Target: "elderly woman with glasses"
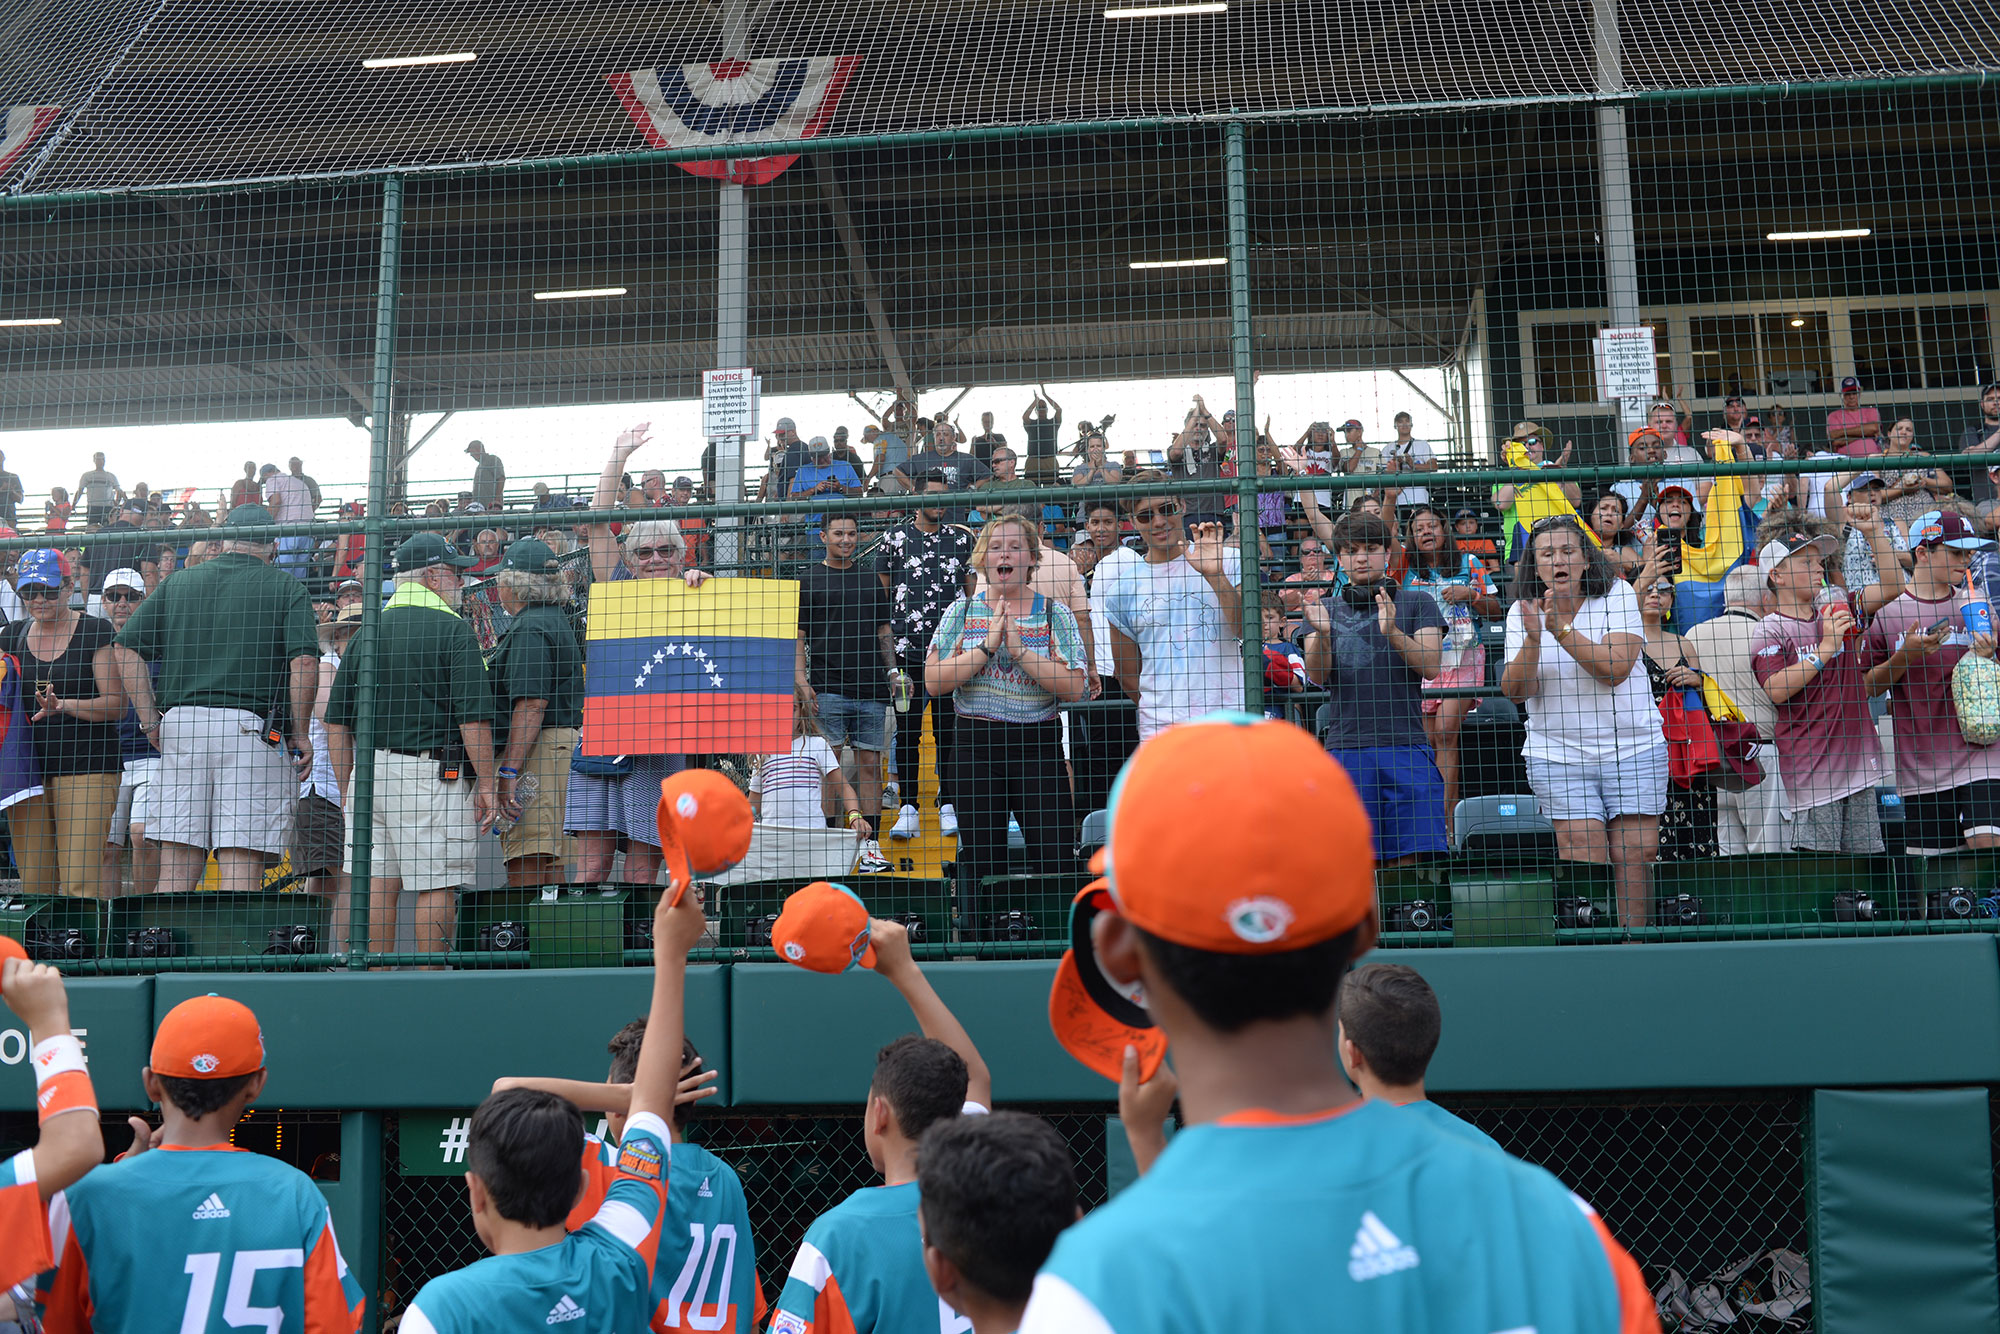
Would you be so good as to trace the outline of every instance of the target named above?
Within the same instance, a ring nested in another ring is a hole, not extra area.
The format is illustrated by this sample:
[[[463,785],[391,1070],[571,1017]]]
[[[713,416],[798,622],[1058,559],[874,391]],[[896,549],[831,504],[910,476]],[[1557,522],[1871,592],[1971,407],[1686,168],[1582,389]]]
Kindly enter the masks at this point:
[[[44,791],[7,810],[13,851],[25,892],[99,898],[102,893],[102,847],[116,802],[123,764],[117,726],[128,706],[113,648],[114,632],[109,622],[70,607],[70,579],[57,551],[37,548],[24,553],[17,564],[16,586],[28,617],[0,631],[0,651],[16,656]]]
[[[1647,635],[1638,600],[1573,514],[1549,515],[1530,528],[1506,625],[1502,691],[1527,710],[1527,745],[1523,748],[1531,787],[1555,828],[1559,857],[1611,865],[1617,890],[1620,924],[1628,931],[1648,923],[1651,864],[1657,857],[1659,819],[1666,805],[1667,747],[1645,673],[1638,668]]]
[[[594,756],[588,726],[581,731],[567,782],[564,829],[576,838],[576,883],[599,883],[608,879],[621,844],[625,853],[624,882],[645,885],[655,882],[661,863],[657,816],[662,780],[685,767],[684,757],[676,754]],[[625,524],[622,544],[609,523],[584,524],[596,584],[636,579],[681,579],[690,587],[699,587],[709,577],[704,572],[685,568],[686,544],[678,524],[660,519]],[[599,479],[591,508],[600,511],[616,508],[626,463],[634,452],[649,442],[647,422],[621,433]]]

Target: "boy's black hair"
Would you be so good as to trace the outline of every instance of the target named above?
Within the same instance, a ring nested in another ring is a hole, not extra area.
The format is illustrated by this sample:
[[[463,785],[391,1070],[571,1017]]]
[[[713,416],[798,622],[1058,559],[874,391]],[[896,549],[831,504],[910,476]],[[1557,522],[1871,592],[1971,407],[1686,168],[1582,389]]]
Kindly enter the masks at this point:
[[[932,483],[936,483],[950,489],[950,481],[941,468],[932,467],[922,472],[916,479],[916,485],[919,490]]]
[[[1254,1022],[1283,1020],[1306,1015],[1323,1015],[1333,1006],[1341,980],[1353,951],[1358,927],[1332,939],[1291,951],[1246,955],[1224,954],[1173,944],[1136,927],[1143,946],[1173,991],[1185,1001],[1203,1023],[1222,1033],[1237,1033]]]
[[[1434,991],[1418,972],[1401,964],[1370,964],[1354,970],[1346,979],[1339,994],[1338,1017],[1347,1038],[1359,1049],[1371,1070],[1386,1083],[1398,1087],[1421,1082],[1441,1036],[1441,1012]]]
[[[581,1114],[573,1103],[555,1094],[529,1089],[512,1089],[490,1095],[476,1110],[471,1121],[465,1159],[467,1171],[480,1177],[500,1217],[535,1229],[561,1225],[576,1202],[583,1179],[581,1161],[584,1142]]]
[[[854,522],[858,532],[859,520],[857,515],[851,512],[828,512],[823,518],[820,527],[822,532],[829,532],[834,523],[844,520]]]
[[[623,1026],[606,1045],[612,1058],[606,1081],[615,1084],[631,1084],[634,1080],[647,1023],[646,1016],[641,1016]],[[696,1102],[675,1106],[667,1119],[676,1125],[684,1127],[692,1118],[700,1104]],[[701,1057],[691,1040],[684,1036],[681,1063],[683,1069]]]
[[[1111,511],[1115,514],[1122,514],[1121,502],[1115,498],[1107,497],[1097,497],[1084,502],[1081,512],[1086,518],[1091,514],[1101,510]]]
[[[256,1072],[222,1079],[194,1079],[159,1076],[168,1099],[184,1116],[198,1120],[228,1105],[244,1088]]]
[[[1076,1219],[1077,1188],[1071,1153],[1059,1133],[1043,1118],[1018,1111],[958,1117],[933,1124],[920,1141],[916,1166],[921,1196],[920,1207],[926,1241],[954,1264],[967,1282],[998,1302],[1019,1303],[1028,1300],[1035,1277],[1061,1232]]]
[[[888,1101],[901,1134],[912,1141],[919,1140],[931,1125],[962,1113],[969,1085],[969,1074],[964,1060],[944,1042],[909,1033],[888,1043],[879,1052],[869,1092]]]
[[[1393,531],[1383,517],[1355,509],[1343,516],[1333,529],[1331,545],[1337,554],[1363,546],[1378,546],[1389,550],[1393,545]]]

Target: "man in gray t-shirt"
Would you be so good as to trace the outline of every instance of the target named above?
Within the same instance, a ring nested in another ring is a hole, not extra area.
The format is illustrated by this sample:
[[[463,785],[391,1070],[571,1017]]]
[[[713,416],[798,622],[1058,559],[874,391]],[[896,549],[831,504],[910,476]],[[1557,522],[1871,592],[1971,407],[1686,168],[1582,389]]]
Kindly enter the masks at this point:
[[[107,522],[121,491],[117,478],[105,468],[106,458],[102,452],[93,455],[93,468],[83,473],[79,480],[74,503],[84,507],[86,522],[93,525]]]

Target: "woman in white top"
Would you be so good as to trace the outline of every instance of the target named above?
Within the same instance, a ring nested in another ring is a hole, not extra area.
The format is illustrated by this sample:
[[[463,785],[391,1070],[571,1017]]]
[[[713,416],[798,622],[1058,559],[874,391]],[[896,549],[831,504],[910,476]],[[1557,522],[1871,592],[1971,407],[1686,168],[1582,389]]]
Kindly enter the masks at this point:
[[[1634,589],[1621,580],[1572,515],[1553,515],[1534,525],[1507,621],[1502,691],[1527,709],[1527,741],[1524,751],[1531,787],[1555,829],[1559,857],[1612,865],[1618,895],[1620,921],[1627,931],[1647,923],[1650,904],[1649,869],[1657,854],[1659,818],[1665,806],[1668,769],[1663,729],[1643,671],[1634,671],[1644,649],[1644,626]]]

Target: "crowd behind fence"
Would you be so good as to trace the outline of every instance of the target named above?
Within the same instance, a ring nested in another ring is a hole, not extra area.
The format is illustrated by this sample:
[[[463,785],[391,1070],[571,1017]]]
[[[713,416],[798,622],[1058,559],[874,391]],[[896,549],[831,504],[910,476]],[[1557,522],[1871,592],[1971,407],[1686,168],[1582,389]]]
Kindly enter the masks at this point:
[[[914,923],[931,951],[1009,956],[1057,950],[1122,763],[1143,736],[1218,708],[1249,709],[1312,729],[1353,777],[1372,816],[1385,928],[1414,945],[1989,928],[2000,911],[2000,688],[1990,626],[2000,385],[1988,385],[1955,454],[1915,453],[1907,426],[1848,402],[1822,442],[1770,435],[1738,402],[1705,431],[1664,402],[1630,437],[1625,465],[1578,470],[1538,423],[1516,423],[1493,470],[1443,466],[1421,440],[1368,444],[1358,421],[1238,452],[1233,421],[1196,400],[1163,457],[1112,460],[1102,423],[1084,423],[1070,464],[1053,444],[1061,409],[1039,390],[1021,452],[986,419],[978,436],[897,407],[865,432],[876,459],[780,420],[756,499],[704,505],[708,482],[644,467],[645,431],[621,434],[590,492],[508,488],[501,460],[476,442],[468,491],[379,519],[327,497],[300,464],[247,466],[222,515],[86,475],[80,529],[6,540],[12,705],[11,915],[38,950],[111,971],[259,955],[267,966],[616,960],[644,948],[645,890],[659,881],[658,781],[687,763],[722,768],[751,792],[760,819],[750,859],[718,881],[715,948],[737,958],[762,948],[784,892],[811,878],[847,879]],[[639,754],[670,712],[693,729],[677,753]],[[923,446],[897,456],[892,429]]]

